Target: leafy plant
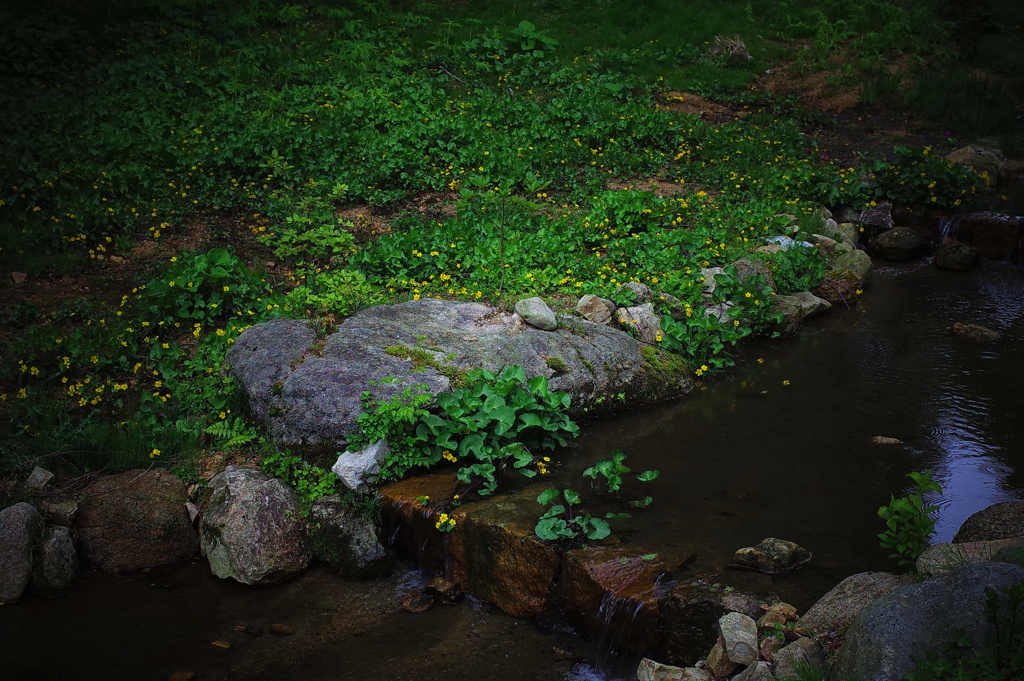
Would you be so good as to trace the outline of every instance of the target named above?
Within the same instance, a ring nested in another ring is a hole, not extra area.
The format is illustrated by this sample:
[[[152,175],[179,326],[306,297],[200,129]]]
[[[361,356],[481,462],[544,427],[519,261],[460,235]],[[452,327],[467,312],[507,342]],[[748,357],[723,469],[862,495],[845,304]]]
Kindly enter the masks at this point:
[[[265,472],[284,481],[295,490],[301,503],[307,508],[320,498],[334,493],[338,490],[339,478],[331,471],[309,463],[299,456],[291,454],[289,450],[282,451],[274,451],[263,459],[262,468]]]
[[[605,519],[593,517],[587,513],[573,515],[572,507],[582,502],[580,496],[570,489],[563,489],[561,493],[555,488],[548,488],[537,497],[538,503],[549,507],[540,517],[535,527],[535,533],[540,539],[553,541],[574,539],[581,536],[594,540],[602,539],[610,535],[610,527]],[[564,497],[564,504],[556,503]]]
[[[925,506],[924,495],[928,493],[942,494],[941,485],[932,480],[932,471],[910,472],[908,476],[916,484],[912,494],[899,498],[892,496],[889,504],[879,508],[878,515],[886,521],[887,530],[878,535],[882,547],[894,550],[890,557],[898,559],[899,563],[913,565],[927,547],[929,539],[934,532],[936,520],[935,516],[938,506]]]
[[[520,22],[518,26],[511,30],[512,35],[518,38],[521,49],[525,51],[533,51],[539,43],[545,49],[551,49],[558,44],[558,41],[546,35],[544,31],[538,31],[535,25],[525,20]]]

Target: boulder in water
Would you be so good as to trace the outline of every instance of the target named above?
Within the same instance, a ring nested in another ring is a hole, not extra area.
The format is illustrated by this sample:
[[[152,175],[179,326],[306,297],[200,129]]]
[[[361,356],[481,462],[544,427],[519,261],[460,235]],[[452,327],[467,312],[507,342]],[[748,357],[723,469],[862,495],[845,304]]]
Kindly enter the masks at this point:
[[[214,574],[222,578],[231,578],[245,584],[254,585],[279,583],[305,570],[312,559],[306,545],[306,530],[297,498],[293,490],[278,479],[270,478],[257,469],[239,466],[230,466],[210,481],[210,495],[200,522],[200,547]]]
[[[29,584],[32,576],[34,563],[33,548],[41,536],[43,529],[43,521],[37,509],[32,505],[25,502],[20,502],[0,511],[0,604],[16,601],[21,598]]]
[[[729,566],[746,568],[767,574],[779,574],[800,567],[811,560],[811,552],[791,541],[774,538],[766,538],[756,546],[739,549],[734,555]]]
[[[998,540],[1024,536],[1024,501],[1010,501],[993,504],[969,516],[960,527],[952,542],[957,543]]]
[[[964,324],[960,322],[955,322],[952,328],[953,334],[959,337],[976,342],[985,342],[997,340],[1000,336],[999,333],[984,326],[973,324]]]
[[[966,632],[980,645],[991,639],[994,630],[986,614],[984,588],[1009,587],[1024,581],[1024,567],[1003,563],[987,562],[965,566],[945,575],[898,589],[876,600],[859,614],[848,630],[832,672],[832,678],[843,679],[856,678],[875,681],[900,681],[922,658],[942,652]]]
[[[951,241],[941,245],[936,252],[933,263],[939,268],[947,270],[960,271],[968,270],[977,264],[979,257],[979,251],[973,246],[959,242]]]

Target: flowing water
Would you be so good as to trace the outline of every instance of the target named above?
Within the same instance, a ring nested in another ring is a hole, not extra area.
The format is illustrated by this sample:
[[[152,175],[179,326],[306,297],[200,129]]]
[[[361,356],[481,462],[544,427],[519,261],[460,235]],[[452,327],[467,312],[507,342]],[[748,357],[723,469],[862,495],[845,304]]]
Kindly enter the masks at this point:
[[[634,470],[659,469],[662,476],[650,483],[627,482],[620,501],[598,502],[592,511],[619,510],[625,500],[649,494],[655,503],[612,526],[622,540],[654,551],[676,549],[696,556],[684,569],[694,575],[743,584],[750,574],[721,570],[734,550],[771,536],[794,540],[815,553],[811,564],[789,576],[753,583],[804,609],[845,576],[865,570],[897,568],[877,545],[878,507],[907,490],[907,472],[933,468],[946,491],[939,499],[938,540],[949,540],[967,515],[997,501],[1024,498],[1024,428],[1019,426],[1024,397],[1024,268],[993,262],[967,273],[943,272],[922,264],[881,267],[857,306],[815,319],[800,337],[745,349],[738,367],[723,378],[713,378],[687,399],[586,425],[579,444],[565,456],[554,481],[592,497],[580,472],[594,461],[622,448]],[[198,681],[213,679],[509,679],[588,679],[595,663],[606,663],[607,651],[594,646],[603,636],[610,647],[624,632],[607,631],[588,644],[566,632],[538,629],[470,601],[414,615],[400,609],[401,593],[418,589],[413,572],[374,582],[344,582],[319,567],[282,586],[251,588],[216,579],[202,563],[160,569],[126,578],[87,574],[70,597],[50,602],[35,598],[0,609],[0,679],[11,680],[166,679],[176,671],[196,671]],[[983,324],[1002,333],[1002,339],[984,346],[953,337],[949,329],[955,321]],[[904,445],[872,445],[872,436],[897,437]],[[273,624],[286,624],[294,633],[278,637],[269,632]],[[230,651],[210,644],[227,640]]]

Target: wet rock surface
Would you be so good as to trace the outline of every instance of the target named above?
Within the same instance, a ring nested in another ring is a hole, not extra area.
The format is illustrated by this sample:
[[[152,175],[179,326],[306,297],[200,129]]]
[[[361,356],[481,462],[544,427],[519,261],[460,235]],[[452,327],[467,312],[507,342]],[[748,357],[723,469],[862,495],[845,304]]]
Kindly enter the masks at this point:
[[[79,573],[79,561],[75,545],[68,528],[61,526],[54,526],[47,529],[37,552],[38,558],[34,566],[32,584],[33,592],[48,598],[64,596],[72,590]]]
[[[903,261],[913,259],[922,256],[928,250],[929,244],[926,238],[914,229],[909,227],[894,227],[869,241],[869,246],[873,253],[887,260],[894,261]]]
[[[972,268],[978,263],[979,253],[977,249],[971,245],[958,242],[949,242],[941,245],[937,250],[934,257],[934,264],[941,269],[956,271],[962,271]]]
[[[375,523],[370,519],[356,515],[336,495],[320,498],[313,506],[310,513],[309,544],[314,557],[324,562],[347,578],[367,579],[384,576],[394,569],[395,563],[394,553],[382,545],[377,536]]]
[[[981,343],[998,340],[1000,336],[998,332],[983,326],[975,324],[966,324],[959,322],[955,322],[951,330],[953,334],[961,338],[975,342]]]
[[[165,469],[133,471],[99,478],[87,487],[75,520],[75,525],[83,557],[87,563],[106,572],[130,572],[157,565],[189,559],[198,554],[198,535],[192,525],[185,503],[187,499],[184,484]]]
[[[767,574],[780,574],[799,567],[811,560],[811,555],[808,550],[790,541],[774,538],[766,538],[756,546],[738,549],[729,565],[753,570]]]

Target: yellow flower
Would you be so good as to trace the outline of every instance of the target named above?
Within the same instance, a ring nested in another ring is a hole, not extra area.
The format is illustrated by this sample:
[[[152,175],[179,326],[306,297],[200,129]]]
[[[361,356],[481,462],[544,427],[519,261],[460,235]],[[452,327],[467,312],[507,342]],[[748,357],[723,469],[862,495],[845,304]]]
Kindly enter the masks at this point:
[[[153,448],[151,452],[149,454],[149,458],[154,458],[160,455],[162,451],[156,448]]]
[[[782,381],[782,385],[784,386],[788,386],[790,385],[790,381],[787,379]]]

